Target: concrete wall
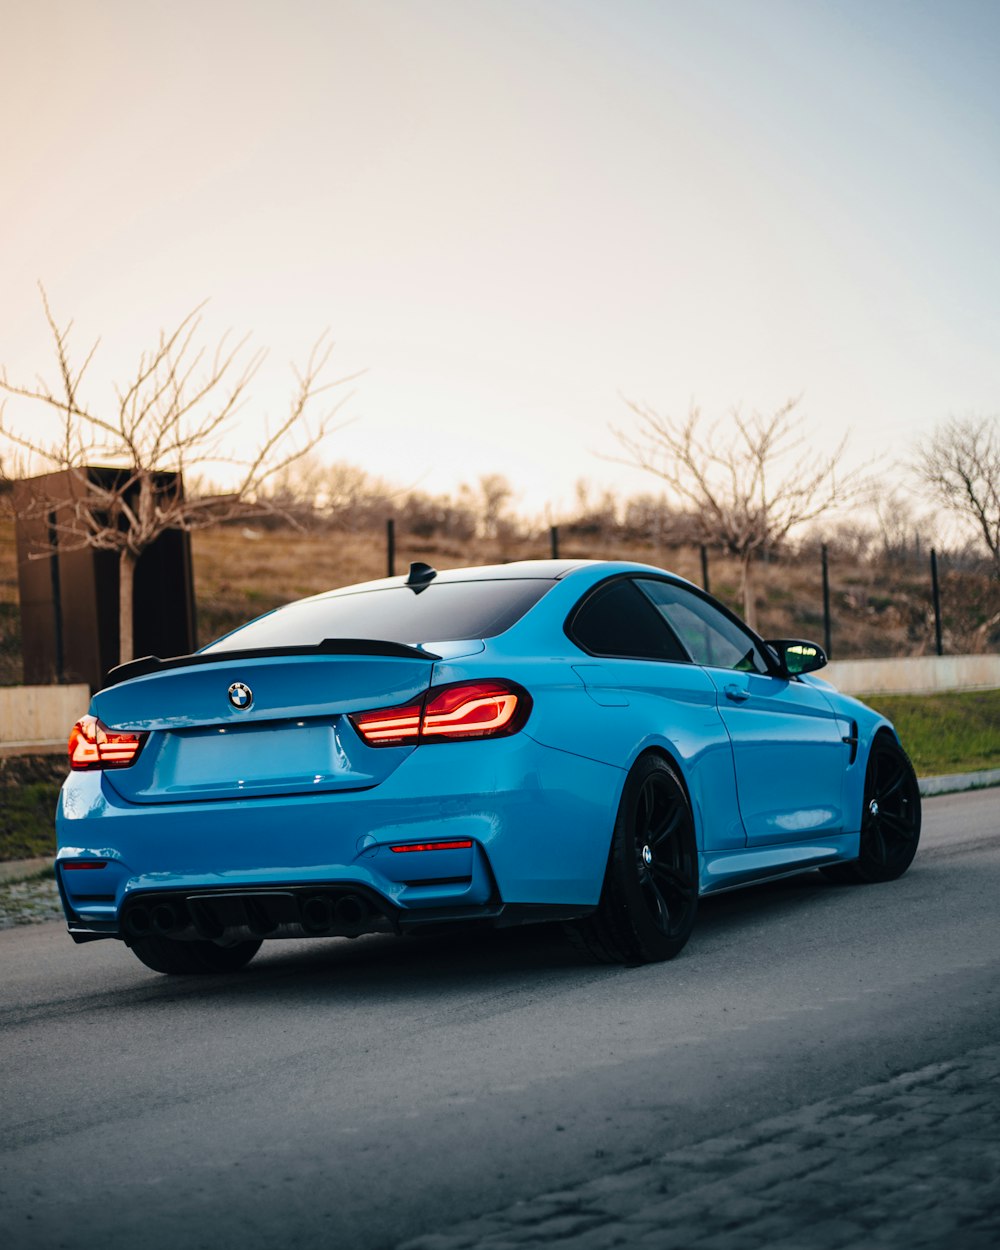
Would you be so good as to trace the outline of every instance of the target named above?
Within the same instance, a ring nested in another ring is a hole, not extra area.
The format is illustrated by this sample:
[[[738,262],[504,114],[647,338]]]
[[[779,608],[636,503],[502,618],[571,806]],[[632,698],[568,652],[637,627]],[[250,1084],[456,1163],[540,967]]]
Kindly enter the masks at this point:
[[[46,745],[58,743],[64,748],[71,728],[77,719],[87,711],[90,699],[90,689],[86,684],[71,685],[0,687],[0,748],[25,747],[37,744]]]
[[[833,661],[816,675],[829,681],[843,692],[853,694],[900,693],[928,693],[953,690],[1000,688],[1000,654],[960,656],[926,656],[891,659],[873,659]]]

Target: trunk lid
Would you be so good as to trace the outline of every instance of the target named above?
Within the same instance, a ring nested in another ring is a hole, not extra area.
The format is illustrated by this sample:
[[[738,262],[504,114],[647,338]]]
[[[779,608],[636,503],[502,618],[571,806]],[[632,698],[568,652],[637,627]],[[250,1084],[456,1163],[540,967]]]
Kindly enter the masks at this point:
[[[346,716],[350,712],[404,704],[419,698],[431,683],[434,657],[418,655],[337,655],[309,652],[304,654],[200,655],[187,665],[176,661],[104,689],[93,698],[92,710],[108,727],[151,734],[134,766],[105,772],[106,781],[126,800],[137,803],[182,802],[369,788],[385,780],[413,748],[371,748],[359,738]]]

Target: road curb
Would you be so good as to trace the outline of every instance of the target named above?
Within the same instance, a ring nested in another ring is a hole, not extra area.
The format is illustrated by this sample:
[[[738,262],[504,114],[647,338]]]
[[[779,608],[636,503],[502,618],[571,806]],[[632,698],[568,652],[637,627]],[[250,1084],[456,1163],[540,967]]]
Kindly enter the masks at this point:
[[[1000,769],[991,769],[958,774],[935,775],[919,778],[918,782],[921,795],[927,797],[943,794],[955,793],[970,790],[1000,786]]]

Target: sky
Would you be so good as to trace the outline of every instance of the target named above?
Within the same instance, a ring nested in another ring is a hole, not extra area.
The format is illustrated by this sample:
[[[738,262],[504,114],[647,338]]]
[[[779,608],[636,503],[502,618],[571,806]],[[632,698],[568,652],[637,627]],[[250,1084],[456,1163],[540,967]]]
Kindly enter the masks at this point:
[[[947,416],[1000,410],[1000,4],[986,0],[506,0],[101,0],[0,0],[0,361],[14,380],[54,374],[38,282],[82,356],[99,335],[89,394],[104,403],[158,333],[207,298],[203,329],[209,342],[231,328],[270,350],[237,435],[247,449],[288,402],[291,368],[326,328],[335,340],[334,371],[360,375],[324,456],[427,491],[448,491],[487,472],[507,475],[522,510],[557,520],[573,503],[576,480],[635,494],[657,483],[612,459],[620,450],[609,427],[631,427],[627,397],[666,413],[768,410],[799,394],[809,446],[828,453],[849,433],[848,462],[882,465],[887,483],[901,454]],[[39,414],[12,401],[6,419],[25,430]]]

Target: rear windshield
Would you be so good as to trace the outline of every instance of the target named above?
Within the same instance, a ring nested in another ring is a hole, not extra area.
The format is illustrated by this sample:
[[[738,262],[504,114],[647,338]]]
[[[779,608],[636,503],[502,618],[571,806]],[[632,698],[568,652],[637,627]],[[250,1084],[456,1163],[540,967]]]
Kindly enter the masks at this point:
[[[502,580],[433,583],[418,593],[404,586],[336,595],[292,603],[256,620],[204,648],[203,652],[317,644],[328,638],[382,640],[410,644],[494,637],[508,629],[555,584],[549,579],[506,579]]]

